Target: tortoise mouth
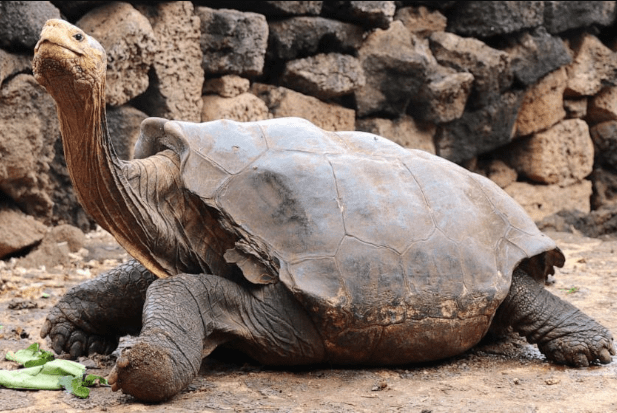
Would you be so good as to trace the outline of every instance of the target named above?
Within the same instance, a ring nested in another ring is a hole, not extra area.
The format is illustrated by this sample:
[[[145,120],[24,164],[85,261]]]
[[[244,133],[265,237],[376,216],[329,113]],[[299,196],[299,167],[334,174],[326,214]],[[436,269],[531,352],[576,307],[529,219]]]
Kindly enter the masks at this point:
[[[68,58],[72,58],[81,56],[84,54],[80,51],[75,49],[68,45],[55,42],[49,39],[40,39],[37,43],[34,49],[35,56],[37,55],[41,57],[46,58],[55,57],[56,59],[61,57]],[[60,51],[61,55],[57,55]]]

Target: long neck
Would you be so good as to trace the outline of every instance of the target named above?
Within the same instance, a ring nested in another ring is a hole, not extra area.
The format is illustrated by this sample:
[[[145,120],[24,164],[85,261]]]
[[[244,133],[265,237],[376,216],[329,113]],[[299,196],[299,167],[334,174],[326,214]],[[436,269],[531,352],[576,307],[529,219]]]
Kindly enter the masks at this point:
[[[144,202],[129,183],[126,174],[126,165],[118,159],[112,146],[106,122],[104,94],[104,82],[96,85],[85,102],[75,96],[66,96],[57,102],[70,102],[66,105],[58,105],[58,112],[62,134],[66,162],[77,197],[84,208],[103,228],[111,233],[125,249],[158,276],[166,277],[166,271],[158,262],[147,244],[153,235],[147,231],[155,226],[153,217],[144,211]],[[145,216],[151,222],[142,222],[141,226],[136,224],[136,215]],[[71,94],[70,90],[61,93]]]

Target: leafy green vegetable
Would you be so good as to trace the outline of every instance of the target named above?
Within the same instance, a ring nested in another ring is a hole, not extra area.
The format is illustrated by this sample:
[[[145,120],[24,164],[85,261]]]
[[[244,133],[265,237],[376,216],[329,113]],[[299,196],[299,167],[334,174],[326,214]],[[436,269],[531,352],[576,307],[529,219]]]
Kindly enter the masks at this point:
[[[71,393],[81,398],[88,398],[90,390],[88,388],[98,383],[106,385],[109,383],[103,377],[89,374],[83,379],[79,377],[67,376],[62,377],[59,381],[59,384],[69,393]]]
[[[40,350],[38,343],[34,343],[25,350],[20,350],[14,353],[8,352],[5,356],[7,360],[14,361],[26,367],[18,370],[0,370],[0,386],[16,389],[33,389],[52,390],[63,389],[81,398],[87,398],[89,394],[88,388],[98,384],[108,385],[106,379],[100,376],[90,374],[85,375],[86,366],[67,360],[54,360],[53,354],[48,351]]]
[[[46,364],[12,371],[0,370],[0,385],[10,388],[19,389],[31,389],[54,390],[63,388],[58,382],[63,376],[82,377],[85,371],[85,366],[78,363],[67,360],[54,360],[46,363]]]
[[[5,358],[8,360],[14,361],[27,368],[42,365],[50,361],[55,360],[52,352],[39,349],[39,343],[34,343],[24,350],[20,350],[15,353],[11,352],[7,352]]]

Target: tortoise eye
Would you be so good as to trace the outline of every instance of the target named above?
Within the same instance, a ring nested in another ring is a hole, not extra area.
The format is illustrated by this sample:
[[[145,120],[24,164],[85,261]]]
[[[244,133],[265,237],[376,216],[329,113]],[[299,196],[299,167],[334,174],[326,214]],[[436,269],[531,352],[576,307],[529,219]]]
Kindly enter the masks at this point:
[[[80,33],[78,33],[73,36],[77,41],[82,41],[84,38],[84,36]]]

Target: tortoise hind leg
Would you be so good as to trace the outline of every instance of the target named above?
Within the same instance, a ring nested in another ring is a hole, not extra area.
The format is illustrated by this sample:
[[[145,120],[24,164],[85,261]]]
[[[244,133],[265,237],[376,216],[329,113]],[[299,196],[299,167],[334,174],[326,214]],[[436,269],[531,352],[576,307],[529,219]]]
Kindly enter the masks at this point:
[[[49,336],[52,347],[56,353],[68,352],[73,358],[94,353],[109,354],[117,347],[119,337],[128,334],[138,334],[141,328],[141,315],[147,288],[157,278],[134,259],[94,278],[71,288],[49,312],[41,331],[41,338]]]
[[[530,276],[518,267],[514,272],[509,294],[499,308],[495,316],[494,325],[501,326],[511,325],[515,331],[526,337],[530,343],[537,343],[540,350],[548,359],[560,364],[582,367],[598,361],[605,364],[611,362],[611,355],[615,354],[612,335],[608,330],[593,319],[569,303],[552,294]]]
[[[143,327],[136,344],[122,353],[109,377],[109,381],[114,391],[121,390],[141,400],[154,402],[168,399],[189,385],[198,372],[203,358],[219,345],[224,343],[242,351],[264,364],[305,364],[323,361],[324,353],[322,341],[305,311],[281,283],[244,287],[218,276],[181,274],[173,277],[157,280],[149,287],[143,314]]]

